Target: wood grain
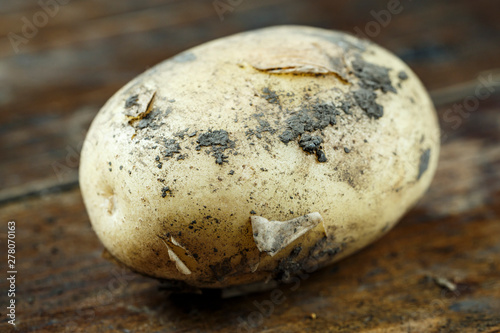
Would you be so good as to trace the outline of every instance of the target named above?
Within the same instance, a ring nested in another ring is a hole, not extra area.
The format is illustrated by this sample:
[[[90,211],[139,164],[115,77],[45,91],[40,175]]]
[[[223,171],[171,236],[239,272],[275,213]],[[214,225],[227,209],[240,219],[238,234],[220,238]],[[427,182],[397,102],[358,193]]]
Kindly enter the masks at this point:
[[[384,27],[373,15],[387,9],[388,1],[326,1],[272,0],[242,1],[220,18],[211,1],[194,0],[90,1],[74,0],[61,7],[16,54],[9,40],[9,33],[22,34],[23,17],[30,20],[42,10],[38,2],[23,0],[0,3],[0,241],[0,248],[6,248],[6,221],[17,221],[18,293],[16,332],[440,332],[500,332],[500,91],[498,75],[500,67],[500,3],[486,0],[418,1],[401,0],[402,13],[392,15]],[[277,24],[304,24],[353,32],[365,29],[370,22],[377,23],[381,30],[370,38],[393,51],[410,65],[430,91],[437,105],[442,132],[442,152],[436,177],[424,199],[390,232],[379,241],[346,260],[317,272],[304,274],[296,285],[280,285],[276,291],[224,299],[215,291],[202,295],[176,295],[164,290],[159,282],[122,269],[101,257],[103,248],[91,228],[77,185],[79,153],[88,126],[99,109],[114,92],[145,69],[185,49],[215,38],[250,29]],[[6,279],[0,280],[0,331],[11,331],[5,315]],[[479,99],[476,90],[490,77],[490,95]],[[7,271],[2,258],[0,271]]]

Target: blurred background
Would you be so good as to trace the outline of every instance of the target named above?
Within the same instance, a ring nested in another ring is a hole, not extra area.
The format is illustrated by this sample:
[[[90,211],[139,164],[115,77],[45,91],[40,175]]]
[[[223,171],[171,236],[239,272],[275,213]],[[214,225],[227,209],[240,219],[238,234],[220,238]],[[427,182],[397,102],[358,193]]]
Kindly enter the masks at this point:
[[[7,220],[16,220],[19,262],[17,331],[148,332],[442,332],[498,332],[500,328],[500,216],[500,2],[484,0],[378,0],[374,1],[278,0],[153,0],[132,1],[64,0],[1,0],[0,7],[0,197],[1,247],[3,252]],[[419,76],[435,101],[443,133],[441,159],[435,180],[423,201],[387,236],[360,253],[305,280],[296,292],[284,287],[286,301],[267,310],[258,307],[270,297],[266,293],[232,299],[181,297],[158,291],[158,282],[123,271],[101,258],[102,246],[91,230],[78,188],[79,152],[91,120],[108,98],[128,81],[159,62],[200,43],[242,31],[279,24],[298,24],[341,30],[372,40],[400,56]],[[3,309],[0,328],[11,329]],[[0,296],[2,310],[7,297]]]

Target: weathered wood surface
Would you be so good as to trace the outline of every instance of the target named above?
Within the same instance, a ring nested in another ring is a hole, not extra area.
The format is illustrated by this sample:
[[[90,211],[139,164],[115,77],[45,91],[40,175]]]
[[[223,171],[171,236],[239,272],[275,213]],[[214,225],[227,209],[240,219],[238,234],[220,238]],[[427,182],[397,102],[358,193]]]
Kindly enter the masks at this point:
[[[7,220],[17,221],[17,330],[21,332],[239,332],[500,332],[500,91],[498,70],[500,66],[500,3],[491,1],[401,1],[402,12],[393,16],[373,39],[396,53],[409,63],[432,93],[437,104],[443,135],[443,146],[437,175],[427,195],[388,235],[361,252],[333,266],[303,277],[299,285],[280,285],[283,296],[277,299],[268,292],[223,300],[217,296],[173,296],[160,289],[156,281],[123,270],[101,258],[102,247],[91,229],[76,182],[79,151],[85,132],[98,109],[117,89],[148,67],[189,47],[214,38],[249,29],[274,24],[306,24],[355,32],[356,26],[364,32],[367,23],[376,21],[370,12],[387,9],[388,1],[302,1],[296,0],[242,1],[220,19],[211,1],[74,1],[62,6],[16,54],[7,38],[10,31],[22,36],[23,16],[31,21],[42,8],[36,1],[1,1],[0,6],[0,182],[0,248],[5,251]],[[0,281],[0,332],[10,330],[5,313],[7,281],[3,277]],[[491,73],[490,96],[480,99],[475,91]],[[0,261],[0,272],[6,272],[6,258]],[[272,310],[268,306],[271,299],[276,300]],[[464,107],[460,112],[454,104]]]

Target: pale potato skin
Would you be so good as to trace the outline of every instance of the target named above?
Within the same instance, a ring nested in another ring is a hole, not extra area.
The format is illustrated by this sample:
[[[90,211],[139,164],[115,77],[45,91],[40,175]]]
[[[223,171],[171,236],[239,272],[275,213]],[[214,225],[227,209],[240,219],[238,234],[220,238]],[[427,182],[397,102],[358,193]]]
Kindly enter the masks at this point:
[[[93,228],[108,251],[120,262],[138,272],[161,279],[182,281],[194,287],[216,288],[270,280],[284,280],[302,270],[309,271],[325,266],[353,253],[382,236],[411,208],[427,189],[435,172],[439,151],[439,129],[433,105],[419,79],[402,61],[381,47],[339,32],[301,26],[280,26],[234,35],[201,45],[161,63],[134,79],[116,93],[101,110],[92,124],[82,151],[80,173],[81,189]],[[285,221],[312,213],[319,213],[323,221],[272,255],[257,248],[250,216],[259,216],[272,221]],[[388,68],[388,77],[394,90],[384,92],[379,88],[364,89],[376,93],[376,103],[383,107],[383,115],[377,119],[361,109],[353,95],[364,84],[352,67],[357,56],[366,63]],[[331,124],[297,135],[298,127],[292,127],[292,140],[283,140],[294,113],[334,103],[337,124]],[[323,142],[310,153],[300,148],[299,141],[306,134],[320,137]],[[227,145],[199,146],[207,139],[213,138],[214,132]],[[352,105],[347,114],[340,106],[348,99]],[[317,150],[323,151],[327,160],[320,163],[321,155]],[[338,72],[328,72],[329,61]],[[214,158],[212,147],[219,151]]]

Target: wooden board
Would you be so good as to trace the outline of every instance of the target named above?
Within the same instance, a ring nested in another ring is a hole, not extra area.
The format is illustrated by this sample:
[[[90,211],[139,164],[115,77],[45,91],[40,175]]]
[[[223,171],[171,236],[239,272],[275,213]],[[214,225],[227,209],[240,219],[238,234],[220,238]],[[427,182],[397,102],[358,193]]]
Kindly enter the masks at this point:
[[[380,24],[373,15],[387,9],[388,1],[351,1],[347,2],[286,0],[232,1],[232,9],[219,16],[212,1],[80,1],[74,0],[58,7],[57,12],[15,53],[9,40],[10,31],[22,37],[23,16],[30,22],[42,9],[37,1],[2,1],[0,10],[0,248],[6,249],[7,221],[16,220],[16,256],[17,262],[16,319],[18,332],[415,332],[500,332],[500,38],[499,3],[485,0],[471,1],[400,1],[402,10]],[[172,295],[156,281],[124,270],[100,257],[103,249],[91,228],[81,198],[77,181],[79,151],[87,128],[100,107],[116,90],[142,71],[162,60],[199,43],[237,32],[269,25],[294,23],[311,25],[354,32],[360,30],[404,59],[416,72],[430,91],[437,106],[443,133],[442,153],[436,177],[424,199],[391,231],[379,241],[351,257],[315,273],[306,273],[294,284],[281,285],[276,290],[225,299],[216,292],[205,295]],[[8,283],[3,277],[0,281],[0,332],[11,330],[6,313]],[[477,87],[488,81],[490,96],[475,101]],[[8,275],[5,257],[0,263],[1,274]]]

